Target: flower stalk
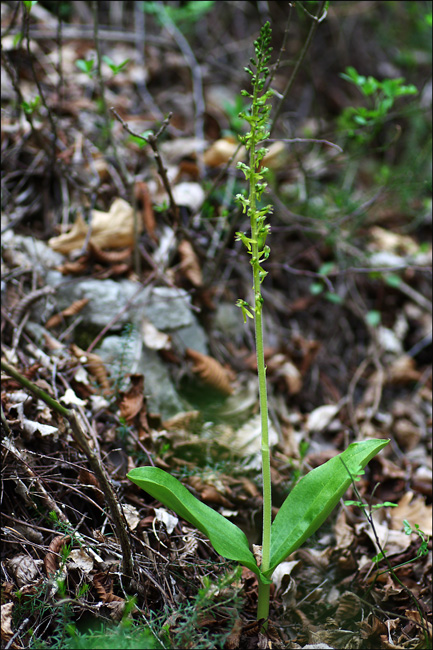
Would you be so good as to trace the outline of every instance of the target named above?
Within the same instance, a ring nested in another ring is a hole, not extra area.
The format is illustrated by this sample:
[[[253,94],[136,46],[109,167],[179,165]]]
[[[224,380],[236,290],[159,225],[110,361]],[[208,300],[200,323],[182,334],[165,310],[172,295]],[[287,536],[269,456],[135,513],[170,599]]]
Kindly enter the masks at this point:
[[[262,572],[268,571],[270,564],[271,527],[271,484],[266,369],[264,357],[263,330],[263,298],[261,292],[261,285],[267,273],[262,266],[263,261],[268,258],[270,250],[265,244],[266,238],[270,230],[270,225],[265,223],[266,217],[272,210],[272,206],[258,207],[261,196],[267,185],[263,180],[263,173],[267,171],[262,165],[262,161],[267,152],[266,148],[260,147],[260,143],[269,137],[267,123],[271,106],[266,102],[273,93],[269,90],[264,93],[264,86],[270,71],[266,65],[270,58],[271,27],[268,21],[262,28],[259,37],[255,43],[255,58],[251,58],[249,67],[245,68],[246,72],[251,75],[252,88],[253,92],[242,91],[242,95],[251,98],[251,112],[239,114],[250,124],[250,132],[240,138],[249,153],[249,166],[241,162],[236,166],[242,170],[249,185],[248,198],[239,193],[236,198],[250,218],[251,238],[244,233],[236,232],[236,239],[242,241],[251,257],[253,277],[254,305],[250,305],[243,300],[238,300],[237,304],[242,308],[245,323],[247,317],[254,318],[257,362],[259,385],[259,396],[261,420],[261,446],[263,493],[262,563],[260,568]],[[267,619],[269,611],[269,601],[270,585],[259,580],[258,619]]]

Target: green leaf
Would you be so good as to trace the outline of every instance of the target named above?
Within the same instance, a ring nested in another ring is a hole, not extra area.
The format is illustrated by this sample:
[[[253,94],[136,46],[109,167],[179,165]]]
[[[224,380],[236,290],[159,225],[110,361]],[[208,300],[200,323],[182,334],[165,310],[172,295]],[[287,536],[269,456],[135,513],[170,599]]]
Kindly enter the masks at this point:
[[[343,452],[310,472],[300,480],[283,503],[271,527],[271,541],[270,568],[264,573],[269,578],[277,566],[289,555],[293,552],[317,530],[330,514],[351,483],[353,479],[365,466],[389,441],[376,439],[353,443]]]
[[[406,535],[410,535],[413,531],[412,527],[408,521],[407,520],[403,520],[404,531]]]
[[[93,72],[94,63],[95,63],[93,59],[89,60],[85,60],[79,59],[75,62],[76,67],[89,76],[91,76]]]
[[[321,275],[327,276],[330,272],[335,270],[336,266],[334,262],[327,262],[323,264],[319,267],[318,273]]]
[[[323,292],[324,288],[321,282],[315,282],[311,284],[309,288],[311,294],[314,295],[318,295]]]
[[[104,55],[103,57],[102,55],[102,60],[109,66],[115,77],[126,65],[127,65],[130,60],[129,58],[124,60],[121,64],[117,64],[108,56]]]
[[[269,582],[261,572],[249,547],[247,538],[241,529],[217,512],[194,497],[184,485],[165,471],[155,467],[143,467],[133,469],[127,474],[127,478],[144,490],[168,508],[193,525],[208,537],[216,552],[227,559],[236,561],[250,569],[265,582]]]
[[[370,310],[366,315],[366,321],[369,325],[373,327],[377,327],[380,324],[381,320],[381,315],[380,311],[376,310]]]
[[[351,505],[356,506],[362,508],[367,508],[368,506],[362,502],[361,501],[345,500],[344,503],[344,505],[349,506]]]
[[[334,304],[340,304],[343,302],[343,298],[337,294],[328,291],[324,294],[326,299],[330,302]]]
[[[398,288],[401,284],[402,281],[400,276],[396,274],[392,273],[388,273],[384,278],[385,283],[394,288]]]

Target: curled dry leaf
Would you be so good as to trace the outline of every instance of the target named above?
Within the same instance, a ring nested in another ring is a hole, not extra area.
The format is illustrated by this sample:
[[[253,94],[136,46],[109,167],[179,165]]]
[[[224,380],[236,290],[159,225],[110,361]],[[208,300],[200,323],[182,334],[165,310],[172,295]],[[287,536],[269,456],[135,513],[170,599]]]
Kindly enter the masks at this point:
[[[203,278],[199,262],[196,254],[191,244],[188,240],[182,240],[178,246],[178,250],[181,260],[180,268],[185,276],[194,286],[199,287],[203,286]]]
[[[108,213],[96,210],[92,211],[92,228],[90,241],[103,249],[115,249],[129,247],[134,245],[134,210],[124,199],[117,198],[113,203]],[[67,254],[82,247],[87,235],[89,227],[80,215],[69,232],[50,239],[48,243],[52,249],[61,253]]]
[[[179,183],[173,187],[172,193],[176,205],[186,207],[193,212],[199,211],[205,199],[205,193],[200,183],[190,182],[185,181]]]
[[[122,417],[125,418],[126,422],[130,422],[142,409],[144,401],[144,377],[140,374],[135,375],[130,375],[130,381],[131,385],[127,391],[121,393],[120,412]]]
[[[168,534],[171,534],[177,525],[179,521],[177,517],[172,515],[164,508],[154,508],[155,515],[155,519],[159,522],[164,524],[166,528]]]
[[[387,378],[390,383],[395,384],[406,384],[411,382],[420,380],[421,372],[416,369],[416,363],[414,358],[409,356],[410,355],[403,354],[391,362],[387,370]]]
[[[140,329],[145,346],[150,349],[159,350],[166,350],[170,349],[171,345],[171,340],[170,335],[167,334],[158,330],[148,319],[144,318],[141,323]]]
[[[93,569],[94,561],[90,555],[82,548],[72,549],[68,558],[68,569],[78,569],[84,573],[89,574]]]
[[[371,241],[370,248],[373,250],[393,252],[392,253],[407,255],[416,254],[419,250],[419,246],[415,240],[415,239],[408,235],[403,235],[378,226],[374,226],[369,229],[369,236]]]
[[[201,412],[197,410],[191,410],[193,411],[181,412],[177,413],[176,415],[166,420],[162,423],[163,428],[167,430],[188,429],[195,425],[195,424],[199,419],[201,415]]]
[[[203,159],[205,164],[211,167],[216,167],[223,164],[226,164],[235,153],[239,146],[235,139],[229,136],[215,141],[203,155]],[[284,163],[285,155],[285,145],[281,142],[274,142],[268,148],[268,152],[264,157],[262,163],[263,166],[273,169],[281,168]],[[241,146],[234,159],[234,163],[244,160],[246,154],[245,147]]]
[[[335,619],[340,626],[342,622],[349,619],[354,620],[361,608],[361,602],[358,597],[354,593],[350,592],[346,592],[341,595],[337,609],[334,615]]]
[[[204,487],[201,493],[201,498],[204,502],[217,504],[231,509],[235,506],[219,492],[215,486],[208,485]]]
[[[46,322],[45,327],[49,329],[58,325],[62,322],[63,318],[77,314],[88,304],[89,300],[88,298],[83,298],[74,302],[68,307],[60,312],[54,315]]]
[[[90,240],[88,246],[89,252],[96,261],[108,264],[115,264],[126,261],[131,255],[132,251],[132,247],[125,248],[124,250],[116,251],[105,251],[100,248],[96,243]]]
[[[223,164],[226,164],[235,153],[238,148],[238,143],[231,137],[217,139],[204,154],[203,159],[205,164],[211,167],[216,167]],[[245,147],[241,146],[233,162],[238,162],[243,160],[246,154]]]
[[[81,485],[88,487],[94,488],[94,497],[99,504],[102,505],[105,503],[105,499],[103,491],[101,490],[99,482],[96,477],[93,473],[85,469],[81,469],[78,475],[78,479]]]
[[[8,647],[12,650],[18,650],[23,647],[14,642],[10,643],[11,640],[14,634],[12,627],[12,616],[13,612],[14,604],[13,602],[3,603],[1,609],[1,631],[2,647]]]
[[[225,508],[233,509],[234,505],[221,493],[224,492],[231,491],[223,485],[221,481],[216,480],[216,485],[211,484],[210,481],[203,481],[199,476],[193,476],[188,479],[188,484],[200,493],[201,500],[205,502],[209,502],[223,506]]]
[[[79,348],[76,344],[71,344],[71,352],[82,362],[85,363],[88,371],[99,383],[103,389],[104,394],[107,394],[111,392],[111,388],[108,379],[108,374],[102,359],[96,353],[88,353]]]
[[[190,348],[186,348],[186,356],[194,362],[193,370],[205,384],[226,395],[230,395],[232,393],[232,389],[227,370],[215,359]]]
[[[93,578],[93,583],[96,590],[103,603],[110,603],[115,601],[120,602],[124,602],[124,599],[120,597],[113,594],[113,584],[111,576],[109,574],[100,572],[94,575]]]
[[[333,404],[329,405],[324,405],[317,408],[310,413],[307,420],[306,427],[308,432],[320,432],[324,430],[331,422],[338,413],[341,408],[341,406],[337,404]]]
[[[56,268],[58,271],[62,273],[62,275],[81,275],[86,271],[88,258],[86,255],[80,257],[76,260],[71,262],[66,262],[62,265]]]
[[[269,371],[274,373],[278,377],[282,378],[287,388],[288,393],[291,395],[297,394],[302,388],[302,379],[301,374],[297,367],[289,360],[287,359],[286,355],[280,353],[274,355],[267,364]]]
[[[60,536],[56,536],[51,542],[48,549],[48,552],[44,559],[44,566],[48,577],[52,574],[56,573],[58,566],[58,557],[64,544],[69,542],[72,538],[68,535],[66,536],[62,535]]]
[[[17,584],[20,588],[25,585],[31,583],[38,575],[38,571],[34,558],[24,554],[19,554],[12,558],[6,560],[7,567],[11,573],[15,578]]]
[[[404,520],[408,520],[413,528],[416,523],[425,534],[432,536],[432,505],[426,505],[424,498],[414,498],[414,493],[408,490],[398,502],[398,506],[390,510],[391,524],[391,528],[395,530],[402,530]]]

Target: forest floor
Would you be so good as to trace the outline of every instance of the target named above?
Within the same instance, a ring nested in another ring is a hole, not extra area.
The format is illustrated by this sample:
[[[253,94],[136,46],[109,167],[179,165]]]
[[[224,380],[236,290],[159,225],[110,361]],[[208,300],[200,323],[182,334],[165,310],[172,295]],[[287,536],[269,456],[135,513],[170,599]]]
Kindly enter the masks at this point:
[[[2,369],[2,648],[431,648],[431,106],[431,3],[334,2],[319,23],[325,3],[236,2],[32,3],[2,2],[2,359],[31,383],[79,414],[86,434],[87,454],[58,411]],[[272,85],[275,91],[265,202],[273,205],[266,278],[263,283],[266,357],[271,428],[274,515],[299,478],[360,439],[385,438],[391,441],[344,496],[362,506],[339,504],[323,526],[274,573],[268,631],[256,623],[257,577],[216,554],[206,537],[129,481],[125,474],[139,465],[153,465],[171,473],[203,501],[242,528],[251,544],[260,544],[262,509],[258,389],[253,325],[235,305],[238,298],[251,301],[251,264],[235,232],[249,232],[249,222],[233,198],[246,187],[238,169],[238,135],[244,131],[241,90],[247,87],[246,67],[262,23],[269,19],[273,28]],[[132,556],[133,577],[124,573],[125,559],[111,508],[92,462],[106,471],[122,509]]]

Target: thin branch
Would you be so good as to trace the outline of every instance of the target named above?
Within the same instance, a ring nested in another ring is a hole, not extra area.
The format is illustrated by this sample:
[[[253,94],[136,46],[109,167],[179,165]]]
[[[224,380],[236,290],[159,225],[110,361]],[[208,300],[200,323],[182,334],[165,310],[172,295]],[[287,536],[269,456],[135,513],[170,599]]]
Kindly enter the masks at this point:
[[[144,136],[133,131],[121,117],[113,107],[110,107],[111,111],[129,134],[137,138],[150,145],[153,151],[157,165],[159,174],[169,198],[171,212],[176,222],[178,221],[178,209],[173,196],[170,184],[168,179],[167,172],[165,168],[157,146],[157,139],[168,126],[173,113],[171,113],[166,117],[157,133]]]
[[[159,14],[164,25],[176,42],[184,57],[191,71],[192,85],[195,113],[195,123],[194,130],[196,139],[200,142],[204,142],[204,119],[205,105],[201,69],[187,40],[171,19],[167,12],[163,3],[158,3]],[[201,176],[203,175],[203,164],[202,157],[198,156],[198,165]]]
[[[33,58],[30,46],[29,26],[30,24],[30,12],[25,8],[23,19],[23,31],[26,37],[26,44],[29,61],[35,83],[36,84],[41,101],[47,112],[48,117],[52,130],[52,139],[51,166],[54,167],[56,159],[56,147],[58,139],[57,126],[52,112],[48,105],[44,92],[34,65]]]
[[[94,30],[93,34],[95,44],[97,64],[96,69],[96,73],[98,81],[100,97],[102,104],[105,123],[107,134],[107,138],[116,161],[118,165],[119,169],[125,189],[130,190],[132,181],[125,164],[118,154],[116,145],[113,137],[111,121],[105,95],[105,83],[102,74],[102,63],[99,33],[99,26],[98,7],[99,3],[95,0],[92,1],[92,6],[94,21]]]
[[[298,143],[306,143],[325,144],[336,149],[341,153],[343,153],[343,149],[340,146],[325,139],[303,138],[278,139],[277,139],[268,139],[263,142],[275,142]]]
[[[292,86],[300,67],[304,60],[320,21],[323,20],[323,15],[326,1],[322,0],[319,5],[317,15],[312,23],[306,40],[300,55],[297,61],[294,69],[276,109],[270,129],[270,135],[271,135],[275,127],[278,118],[281,112],[284,103],[292,87]]]

